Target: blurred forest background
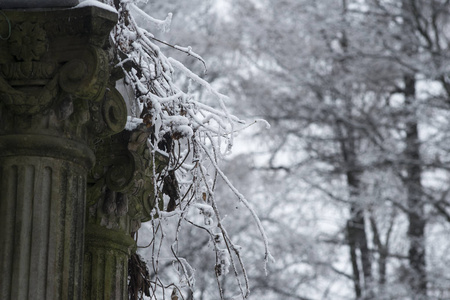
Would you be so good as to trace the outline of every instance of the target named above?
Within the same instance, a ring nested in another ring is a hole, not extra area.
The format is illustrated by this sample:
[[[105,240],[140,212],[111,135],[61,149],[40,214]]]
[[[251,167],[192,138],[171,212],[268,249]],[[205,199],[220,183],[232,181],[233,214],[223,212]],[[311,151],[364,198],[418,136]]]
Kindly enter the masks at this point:
[[[249,276],[251,293],[249,299],[271,300],[342,299],[450,299],[450,0],[151,0],[141,8],[155,18],[164,19],[170,11],[174,15],[170,32],[154,32],[156,37],[173,45],[189,46],[204,58],[209,69],[205,75],[201,61],[161,44],[161,49],[166,55],[175,57],[233,100],[227,106],[239,117],[249,120],[262,117],[271,124],[270,130],[256,124],[237,137],[234,152],[222,166],[228,177],[253,205],[265,227],[275,261],[268,264],[265,276],[263,243],[256,227],[237,201],[228,199],[234,194],[221,183],[215,193],[229,234],[240,246]],[[179,256],[187,259],[195,270],[195,292],[185,292],[184,299],[219,300],[216,279],[221,281],[225,298],[231,299],[237,292],[233,273],[215,278],[214,273],[215,255],[210,246],[209,237],[194,227],[183,227],[179,235]],[[160,277],[176,282],[177,272],[161,254]],[[138,244],[146,244],[145,227]],[[147,248],[139,251],[147,259]]]

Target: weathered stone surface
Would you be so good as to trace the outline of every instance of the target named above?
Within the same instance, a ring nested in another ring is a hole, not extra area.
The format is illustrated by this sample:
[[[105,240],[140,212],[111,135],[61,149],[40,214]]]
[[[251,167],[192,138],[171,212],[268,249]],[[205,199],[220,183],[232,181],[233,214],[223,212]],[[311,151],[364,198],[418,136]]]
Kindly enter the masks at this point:
[[[154,175],[158,176],[161,168],[167,165],[166,159],[162,156],[156,156],[154,160],[147,146],[147,141],[152,131],[143,125],[132,131],[123,131],[118,134],[96,140],[94,148],[97,160],[95,165],[88,175],[87,218],[86,231],[85,278],[84,299],[108,299],[121,300],[127,298],[127,285],[128,273],[122,270],[128,270],[128,260],[130,256],[136,249],[136,244],[132,237],[139,228],[141,223],[150,219],[152,210],[158,203],[154,190]]]
[[[77,9],[55,10],[5,11],[6,19],[0,18],[0,36],[9,38],[0,40],[0,182],[2,190],[0,197],[0,275],[0,299],[127,299],[128,259],[137,248],[133,236],[142,222],[150,219],[151,211],[158,202],[153,188],[154,177],[167,162],[163,156],[152,157],[147,145],[152,130],[143,126],[131,132],[122,130],[125,124],[127,109],[122,97],[111,82],[110,58],[106,49],[106,39],[117,17],[114,13],[95,7],[85,7]]]
[[[88,176],[88,193],[87,204],[89,208],[89,218],[93,223],[129,234],[136,232],[141,222],[150,220],[151,211],[156,204],[153,182],[155,177],[167,163],[166,157],[158,155],[153,159],[146,142],[152,131],[143,125],[132,131],[125,131],[109,137],[97,139],[94,148],[97,159],[96,164]],[[152,165],[156,164],[155,171]]]
[[[118,18],[115,13],[95,7],[84,7],[80,9],[28,11],[4,11],[8,19],[0,20],[0,33],[5,37],[11,25],[10,37],[5,40],[0,40],[0,99],[6,106],[16,114],[27,115],[41,113],[49,114],[51,107],[60,118],[67,117],[68,110],[73,106],[72,102],[76,99],[91,100],[95,103],[101,101],[109,79],[110,69],[108,55],[103,49],[109,33]]]
[[[70,7],[74,6],[79,3],[79,0],[2,0],[0,3],[0,7],[1,9],[34,8],[38,7],[41,8],[45,8],[66,7]]]
[[[0,157],[0,177],[1,183],[0,204],[0,251],[1,255],[0,266],[1,273],[0,294],[0,299],[81,299],[82,287],[82,258],[84,231],[84,220],[83,215],[85,210],[86,172],[80,165],[65,160],[32,156],[18,156],[14,158],[8,157]]]
[[[123,300],[128,299],[127,281],[128,277],[128,261],[132,250],[135,250],[135,242],[131,236],[115,230],[108,229],[99,225],[89,224],[87,229],[85,258],[84,267],[84,282],[83,299],[103,299],[114,300],[112,299]]]
[[[109,32],[116,22],[117,14],[95,7],[58,10],[4,10],[5,18],[0,18],[0,36],[9,38],[0,40],[0,187],[0,299],[82,299],[85,219],[86,209],[86,177],[95,162],[94,152],[90,147],[95,140],[121,131],[126,121],[126,108],[122,99],[113,86],[109,84],[110,60],[105,48]]]

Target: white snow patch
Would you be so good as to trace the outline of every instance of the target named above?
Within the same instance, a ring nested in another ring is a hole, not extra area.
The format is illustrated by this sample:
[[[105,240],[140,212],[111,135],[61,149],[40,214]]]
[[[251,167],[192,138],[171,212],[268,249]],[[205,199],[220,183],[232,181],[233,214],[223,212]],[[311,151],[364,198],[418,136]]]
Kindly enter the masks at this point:
[[[129,116],[127,118],[127,122],[125,126],[125,129],[129,131],[131,131],[135,129],[141,124],[143,123],[143,119],[133,117]]]
[[[145,12],[134,4],[131,4],[130,6],[133,12],[138,15],[140,19],[141,19],[148,24],[150,24],[155,25],[158,29],[159,30],[163,32],[169,32],[172,20],[173,13],[168,13],[167,17],[163,20],[159,20],[152,17]]]
[[[73,8],[79,8],[89,6],[93,6],[98,7],[103,9],[108,10],[117,14],[118,13],[116,9],[113,7],[104,3],[100,2],[96,0],[81,0],[79,4]]]

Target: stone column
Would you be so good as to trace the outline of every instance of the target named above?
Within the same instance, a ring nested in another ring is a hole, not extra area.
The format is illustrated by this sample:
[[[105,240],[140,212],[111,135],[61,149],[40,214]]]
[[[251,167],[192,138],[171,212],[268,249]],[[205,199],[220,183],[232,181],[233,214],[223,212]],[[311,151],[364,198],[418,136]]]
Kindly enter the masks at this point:
[[[141,222],[149,220],[153,209],[156,204],[153,182],[153,176],[159,173],[167,163],[166,159],[162,156],[156,156],[154,161],[146,143],[152,130],[143,125],[133,131],[124,131],[118,134],[97,141],[95,152],[98,162],[88,175],[87,217],[85,263],[85,278],[84,299],[102,299],[119,300],[128,299],[128,265],[130,257],[136,249],[136,243],[132,237],[140,227]]]
[[[121,131],[126,123],[126,108],[120,95],[109,82],[110,67],[109,58],[105,49],[109,32],[117,21],[117,15],[113,12],[96,7],[84,7],[71,9],[27,10],[3,10],[4,15],[0,15],[0,115],[0,299],[82,299],[85,219],[86,209],[86,180],[88,172],[96,162],[92,146],[96,139]]]

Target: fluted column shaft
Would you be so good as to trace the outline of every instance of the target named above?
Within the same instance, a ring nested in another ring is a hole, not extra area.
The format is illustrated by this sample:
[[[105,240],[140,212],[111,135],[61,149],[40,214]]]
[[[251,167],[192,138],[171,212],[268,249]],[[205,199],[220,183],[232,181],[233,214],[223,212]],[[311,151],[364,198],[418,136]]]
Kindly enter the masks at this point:
[[[88,223],[86,234],[86,247],[85,251],[84,278],[85,283],[83,299],[96,299],[121,300],[128,299],[128,261],[132,250],[135,246],[135,243],[131,236],[119,231]]]
[[[28,156],[14,156],[0,158],[0,180],[1,184],[0,203],[0,251],[2,255],[0,263],[0,273],[7,275],[2,277],[0,299],[81,299],[82,290],[83,243],[86,182],[86,170],[78,165],[71,162],[59,159]]]

